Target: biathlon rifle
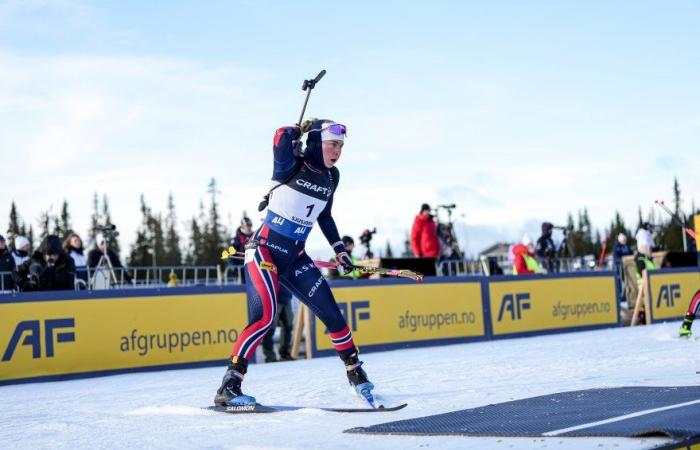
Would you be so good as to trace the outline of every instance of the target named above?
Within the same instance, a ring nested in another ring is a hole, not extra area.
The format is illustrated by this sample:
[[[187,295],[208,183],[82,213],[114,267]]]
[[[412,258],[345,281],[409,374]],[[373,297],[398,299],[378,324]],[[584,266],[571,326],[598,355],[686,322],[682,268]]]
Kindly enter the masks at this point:
[[[354,270],[358,270],[360,273],[369,274],[377,274],[394,277],[403,278],[408,278],[418,282],[423,281],[424,275],[421,273],[405,269],[392,269],[372,267],[366,266],[354,265],[350,267]],[[229,247],[229,250],[223,250],[221,256],[221,260],[236,259],[243,260],[244,256],[239,253],[234,247]],[[313,262],[316,267],[321,268],[331,268],[336,269],[340,264],[337,262],[329,262],[314,260]]]

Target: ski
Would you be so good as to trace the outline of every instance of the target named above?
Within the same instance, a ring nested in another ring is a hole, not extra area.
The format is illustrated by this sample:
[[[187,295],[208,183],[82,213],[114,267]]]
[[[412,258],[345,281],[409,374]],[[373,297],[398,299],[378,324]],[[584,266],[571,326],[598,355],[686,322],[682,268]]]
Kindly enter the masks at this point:
[[[341,408],[329,407],[307,406],[280,406],[264,405],[256,403],[254,404],[231,406],[213,406],[205,407],[204,409],[212,411],[234,414],[257,413],[270,413],[290,411],[296,411],[304,409],[312,409],[330,412],[345,413],[383,412],[390,412],[399,410],[406,407],[408,403],[405,403],[389,407],[382,405],[376,408]]]

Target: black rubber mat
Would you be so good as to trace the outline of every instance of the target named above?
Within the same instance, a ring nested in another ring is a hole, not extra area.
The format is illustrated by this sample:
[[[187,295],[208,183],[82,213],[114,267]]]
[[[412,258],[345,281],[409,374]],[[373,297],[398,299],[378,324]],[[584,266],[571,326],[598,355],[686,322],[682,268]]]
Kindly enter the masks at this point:
[[[516,437],[523,436],[537,437],[559,430],[558,436],[630,436],[662,435],[674,438],[689,438],[700,436],[700,386],[679,387],[626,387],[565,392],[430,416],[350,429],[345,432],[361,433],[431,435],[502,436]],[[647,410],[677,405],[698,400],[696,404],[651,413],[606,424],[595,425],[572,431],[564,431],[568,428],[589,424]]]

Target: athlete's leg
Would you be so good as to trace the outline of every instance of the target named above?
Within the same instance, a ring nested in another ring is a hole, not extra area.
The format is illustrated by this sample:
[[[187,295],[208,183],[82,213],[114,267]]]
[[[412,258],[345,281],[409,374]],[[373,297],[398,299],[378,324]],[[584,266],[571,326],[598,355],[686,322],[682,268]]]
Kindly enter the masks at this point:
[[[274,347],[274,335],[277,327],[280,322],[281,305],[278,300],[276,317],[272,325],[269,329],[262,340],[261,345],[265,358],[265,362],[274,362],[278,361],[277,355],[276,355]]]
[[[316,315],[327,328],[334,347],[339,353],[352,353],[355,348],[351,333],[345,319],[336,303],[330,288],[325,279],[308,256],[304,252],[290,267],[280,279],[280,283],[289,290]]]
[[[248,362],[253,355],[258,345],[272,325],[275,317],[278,286],[276,267],[267,249],[259,246],[255,248],[246,250],[245,259],[246,285],[248,297],[248,305],[250,322],[241,333],[234,347],[228,369],[215,398],[215,404],[227,405],[256,402],[254,398],[241,394],[241,383],[247,370]]]
[[[279,287],[276,267],[267,249],[259,245],[257,248],[246,250],[246,261],[245,266],[248,303],[250,321],[246,328],[242,331],[232,353],[234,357],[244,358],[248,362],[253,355],[258,345],[268,330],[272,327],[275,318],[277,303],[277,294]]]
[[[689,307],[684,318],[684,320],[680,330],[680,336],[684,337],[688,337],[692,334],[691,330],[692,324],[696,317],[700,312],[700,290],[698,290],[691,299]]]
[[[280,359],[285,360],[291,360],[292,358],[290,354],[291,348],[291,341],[293,326],[292,296],[288,289],[280,287],[278,298],[278,323],[280,327],[280,332],[279,351]]]
[[[303,253],[284,273],[279,282],[294,294],[321,320],[328,330],[332,343],[334,347],[345,364],[350,383],[359,392],[363,390],[371,390],[374,386],[369,381],[365,372],[361,367],[362,363],[358,357],[358,350],[354,343],[352,334],[334,298],[328,283],[307,255]]]

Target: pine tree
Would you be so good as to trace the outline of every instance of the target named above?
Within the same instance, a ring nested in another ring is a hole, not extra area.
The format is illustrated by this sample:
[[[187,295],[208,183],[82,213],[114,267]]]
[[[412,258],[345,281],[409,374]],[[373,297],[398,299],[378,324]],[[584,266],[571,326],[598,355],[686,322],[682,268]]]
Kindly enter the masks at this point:
[[[602,252],[602,240],[601,235],[599,230],[595,230],[595,238],[592,243],[592,252],[596,257],[596,262],[597,264],[599,256]],[[607,248],[606,249],[606,253],[608,253],[611,249]]]
[[[164,265],[180,265],[182,262],[182,253],[180,247],[180,238],[177,229],[177,220],[174,201],[172,193],[169,193],[167,208],[168,211],[165,220],[165,230],[164,255],[162,259]]]
[[[60,220],[58,216],[52,216],[51,219],[53,222],[53,227],[51,231],[51,234],[55,235],[62,239],[63,236],[63,230],[62,232]]]
[[[594,238],[594,228],[591,221],[587,208],[584,208],[583,217],[584,217],[585,229],[584,239],[586,244],[586,254],[591,254],[598,255],[600,252],[600,245],[596,250],[596,242]],[[598,238],[598,243],[600,243],[600,235]]]
[[[219,192],[214,178],[212,178],[208,186],[208,191],[211,196],[211,204],[208,217],[208,221],[204,227],[202,241],[203,239],[201,260],[200,264],[207,265],[217,265],[220,261],[219,256],[224,246],[225,241],[222,230],[216,197]]]
[[[393,253],[390,242],[391,241],[387,240],[386,245],[386,247],[384,256],[387,258],[393,258]]]
[[[201,229],[195,217],[192,217],[190,228],[190,237],[188,250],[186,254],[185,261],[187,265],[201,265],[202,251],[202,234]]]
[[[9,217],[9,221],[6,239],[7,237],[8,242],[14,245],[13,240],[19,235],[24,235],[24,232],[22,230],[22,222],[18,213],[16,205],[13,200],[11,203],[11,208]]]
[[[156,215],[150,215],[149,220],[149,230],[153,261],[153,265],[163,265],[163,258],[165,254],[164,240],[164,236],[162,224],[162,218],[160,214]]]
[[[669,217],[662,225],[657,237],[657,244],[665,250],[672,251],[683,251],[683,231],[682,227]],[[681,194],[679,184],[677,178],[675,178],[673,187],[674,199],[674,214],[682,220],[684,220],[684,214],[681,208]]]
[[[93,209],[90,220],[89,239],[95,241],[96,237],[99,232],[100,220],[99,205],[98,196],[97,192],[94,192],[93,199]]]
[[[42,242],[50,233],[50,227],[51,217],[48,211],[44,211],[40,213],[39,222],[40,232],[39,237]]]
[[[414,257],[413,252],[410,243],[410,239],[409,234],[407,231],[406,234],[404,242],[402,257]]]
[[[142,215],[142,219],[141,224],[137,231],[136,239],[131,249],[131,252],[128,259],[131,266],[150,266],[153,262],[149,231],[150,219],[150,209],[147,205],[143,194],[140,195],[140,208]]]
[[[111,214],[109,208],[108,198],[106,194],[103,194],[102,214],[102,218],[105,226],[113,225]],[[120,247],[119,240],[117,235],[110,240],[110,247],[115,253],[120,254]]]
[[[67,235],[73,232],[71,223],[70,216],[68,209],[68,202],[64,199],[61,210],[60,217],[60,229],[64,232],[59,236],[63,237],[67,237]]]

